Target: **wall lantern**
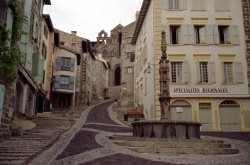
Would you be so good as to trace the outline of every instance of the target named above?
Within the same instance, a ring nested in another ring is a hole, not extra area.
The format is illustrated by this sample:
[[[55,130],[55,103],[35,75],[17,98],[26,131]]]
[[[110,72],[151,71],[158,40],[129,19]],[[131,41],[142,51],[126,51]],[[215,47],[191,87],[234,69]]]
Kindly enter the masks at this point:
[[[151,73],[151,69],[152,70],[150,66],[150,65],[155,66],[155,65],[148,63],[147,72],[147,73]]]

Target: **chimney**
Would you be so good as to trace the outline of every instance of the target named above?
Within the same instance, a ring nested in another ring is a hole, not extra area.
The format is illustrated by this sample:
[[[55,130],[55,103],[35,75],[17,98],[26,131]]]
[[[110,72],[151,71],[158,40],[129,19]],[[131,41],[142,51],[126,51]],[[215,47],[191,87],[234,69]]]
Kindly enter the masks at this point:
[[[72,35],[76,36],[77,32],[78,31],[71,31],[71,33]]]

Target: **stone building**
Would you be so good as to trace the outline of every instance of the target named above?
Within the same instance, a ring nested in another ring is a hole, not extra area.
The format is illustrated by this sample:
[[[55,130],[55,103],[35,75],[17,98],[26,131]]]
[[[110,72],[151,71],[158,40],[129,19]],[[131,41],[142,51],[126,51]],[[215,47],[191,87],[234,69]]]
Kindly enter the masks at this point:
[[[15,88],[15,86],[11,84],[7,83],[3,77],[0,77],[0,127],[0,141],[5,138],[7,138],[11,136],[11,121],[14,104]],[[2,40],[3,32],[6,30],[12,30],[12,26],[13,20],[12,10],[9,6],[9,1],[7,0],[2,0],[0,3],[0,34],[1,42]],[[5,56],[4,52],[4,47],[5,47],[4,43],[0,42],[0,61]]]
[[[109,83],[108,92],[108,96],[111,98],[120,98],[121,76],[121,58],[122,40],[122,36],[123,26],[119,24],[112,31],[111,29],[111,34],[110,36],[103,30],[98,34],[97,41],[95,48],[97,52],[98,53],[102,54],[103,58],[110,64],[110,67],[108,75],[109,77],[108,79]]]
[[[96,59],[94,63],[94,67],[93,82],[96,87],[97,91],[97,100],[102,100],[108,97],[107,88],[108,90],[108,72],[109,66],[106,60],[102,58],[102,54],[99,54],[95,56]]]
[[[133,106],[134,104],[134,83],[130,83],[133,82],[134,82],[134,62],[133,60],[135,48],[131,43],[135,27],[136,23],[137,22],[133,22],[123,28],[122,35],[122,47],[121,66],[121,105],[124,106]]]
[[[159,61],[161,57],[161,33],[164,29],[166,33],[168,59],[170,63],[169,73],[170,71],[169,84],[171,100],[170,112],[173,120],[197,121],[202,124],[201,130],[226,131],[233,131],[250,130],[249,95],[247,74],[248,74],[246,59],[246,46],[242,12],[242,2],[233,0],[216,0],[212,1],[200,0],[144,0],[133,37],[132,42],[136,46],[135,55],[135,93],[139,93],[135,96],[135,101],[144,106],[144,114],[147,119],[160,119],[161,115],[159,99],[159,92],[160,88],[159,79]]]
[[[84,40],[86,43],[86,39],[83,38],[78,36],[76,31],[72,31],[71,33],[67,33],[59,30],[57,28],[56,32],[58,33],[59,41],[59,45],[73,51],[77,52],[79,54],[77,58],[79,65],[77,65],[77,69],[75,82],[76,88],[75,86],[76,96],[76,100],[75,104],[78,105],[84,104],[86,103],[85,100],[86,94],[85,90],[86,78],[86,66],[84,57],[84,53],[87,53],[87,46],[84,47],[85,49],[85,51],[83,51],[83,42]]]

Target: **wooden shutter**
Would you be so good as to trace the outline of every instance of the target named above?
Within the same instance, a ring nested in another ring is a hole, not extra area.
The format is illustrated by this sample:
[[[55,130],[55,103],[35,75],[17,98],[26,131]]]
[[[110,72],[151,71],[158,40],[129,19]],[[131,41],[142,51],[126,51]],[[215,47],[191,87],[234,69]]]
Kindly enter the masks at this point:
[[[200,78],[200,62],[198,61],[195,62],[196,68],[196,82],[199,83],[200,83],[201,79]]]
[[[72,90],[74,89],[74,76],[70,76],[69,89]]]
[[[54,80],[53,85],[55,89],[59,89],[60,87],[60,75],[56,75]]]
[[[177,43],[180,44],[181,44],[181,39],[182,41],[181,36],[181,28],[180,25],[177,29]]]
[[[190,80],[189,68],[190,70],[189,65],[189,64],[187,60],[186,60],[183,62],[182,75],[183,76],[182,79],[184,83],[188,83]]]
[[[162,10],[166,10],[168,5],[167,6],[168,0],[162,0]]]
[[[215,62],[209,62],[210,66],[210,82],[212,83],[216,83],[216,73]]]
[[[221,64],[222,78],[222,83],[226,83],[226,80],[224,68],[224,61],[222,61]]]
[[[57,57],[56,60],[56,71],[60,71],[61,70],[62,62],[61,57]]]
[[[165,28],[166,36],[166,41],[167,45],[170,44],[171,44],[170,39],[171,34],[169,33],[171,33],[170,28],[170,27],[166,25],[164,28]]]
[[[74,72],[75,66],[75,58],[71,58],[70,71],[73,72]]]
[[[243,84],[244,82],[243,67],[241,62],[235,62],[235,79],[237,83]]]
[[[179,0],[181,3],[181,9],[182,9],[186,10],[187,8],[187,0]]]
[[[218,45],[220,41],[219,36],[219,32],[218,25],[213,25],[213,30],[214,40],[214,44]]]
[[[168,0],[168,9],[174,9],[174,0]]]
[[[240,43],[239,39],[239,35],[238,26],[233,26],[231,27],[232,29],[232,43],[236,45],[239,45]]]
[[[204,0],[192,0],[192,10],[204,10]]]
[[[194,25],[188,25],[188,43],[191,44],[195,43],[194,30]]]
[[[228,10],[228,0],[215,0],[215,9],[218,10]]]
[[[229,27],[227,28],[225,28],[223,32],[224,34],[224,40],[226,44],[229,44],[230,42],[230,38]]]
[[[204,43],[202,44],[206,43],[206,27],[204,26],[199,29],[200,39],[200,43]]]
[[[209,25],[207,26],[208,36],[208,43],[211,44],[215,44],[214,37],[214,26],[213,25]]]
[[[188,44],[188,25],[184,24],[181,28],[182,30],[182,34],[181,32],[182,38],[182,43],[184,44]]]

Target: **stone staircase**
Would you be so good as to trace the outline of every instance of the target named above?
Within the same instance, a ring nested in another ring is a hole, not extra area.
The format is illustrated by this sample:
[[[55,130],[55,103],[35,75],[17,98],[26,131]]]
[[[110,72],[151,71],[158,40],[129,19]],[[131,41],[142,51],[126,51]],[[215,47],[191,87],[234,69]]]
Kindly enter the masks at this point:
[[[205,140],[180,139],[176,139],[154,138],[143,138],[128,136],[121,136],[116,135],[109,137],[113,142],[114,143],[118,145],[139,153],[165,154],[235,154],[239,152],[238,149],[231,148],[231,144],[227,144],[225,143],[221,140]]]
[[[45,150],[52,146],[59,138],[61,134],[68,130],[71,126],[72,122],[67,120],[67,118],[52,118],[40,117],[36,117],[36,118],[32,120],[37,126],[33,129],[29,131],[25,131],[22,136],[12,137],[1,142],[0,143],[0,164],[3,165],[25,165],[32,161],[33,159],[39,155]]]

